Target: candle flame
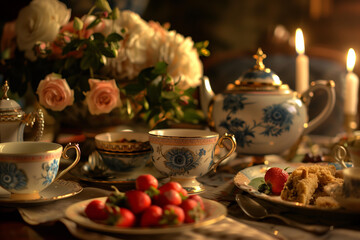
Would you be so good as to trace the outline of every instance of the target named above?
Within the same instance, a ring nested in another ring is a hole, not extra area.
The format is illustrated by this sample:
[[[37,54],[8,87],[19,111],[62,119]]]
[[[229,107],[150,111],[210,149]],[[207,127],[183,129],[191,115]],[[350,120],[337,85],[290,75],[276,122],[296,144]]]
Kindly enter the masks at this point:
[[[355,52],[353,48],[351,48],[348,50],[347,61],[347,71],[351,72],[352,71],[353,71],[355,64],[356,60],[356,56]]]
[[[299,54],[304,54],[305,50],[304,38],[302,30],[299,27],[297,30],[296,28],[295,40],[296,52]]]

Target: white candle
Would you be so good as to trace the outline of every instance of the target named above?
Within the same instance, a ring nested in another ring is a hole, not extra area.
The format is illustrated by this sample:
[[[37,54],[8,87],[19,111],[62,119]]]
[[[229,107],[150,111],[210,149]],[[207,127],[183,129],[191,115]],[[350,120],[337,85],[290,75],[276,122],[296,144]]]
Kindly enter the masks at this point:
[[[350,48],[348,52],[347,59],[347,68],[348,74],[347,72],[345,81],[344,104],[344,113],[347,114],[352,115],[356,115],[357,113],[358,101],[358,95],[359,81],[358,77],[353,71],[356,60],[356,55],[354,49]]]
[[[296,58],[296,77],[295,88],[297,92],[301,94],[306,91],[309,87],[309,60],[308,56],[305,55],[305,47],[303,34],[301,29],[299,27],[296,31],[295,43],[296,47],[296,53],[297,51],[298,55]]]

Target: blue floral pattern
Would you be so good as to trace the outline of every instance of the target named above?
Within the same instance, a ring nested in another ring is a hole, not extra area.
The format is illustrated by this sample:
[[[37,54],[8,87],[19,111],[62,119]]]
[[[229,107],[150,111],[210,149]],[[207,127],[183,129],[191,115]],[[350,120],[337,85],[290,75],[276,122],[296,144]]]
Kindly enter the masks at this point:
[[[170,148],[164,155],[164,156],[166,160],[164,164],[165,164],[165,166],[171,170],[173,175],[184,175],[185,173],[189,173],[190,170],[195,168],[199,165],[199,161],[200,157],[206,154],[206,151],[203,149],[201,149],[197,157],[195,153],[190,150],[186,148]]]
[[[42,164],[42,168],[44,171],[43,175],[42,173],[42,178],[44,178],[45,179],[42,184],[45,185],[49,185],[54,179],[57,173],[59,165],[58,164],[58,160],[54,159],[50,164],[48,163],[47,162]]]
[[[248,99],[241,94],[230,94],[225,97],[223,104],[223,110],[229,112],[225,119],[220,124],[220,126],[226,129],[230,133],[234,134],[236,139],[237,145],[242,148],[249,146],[253,143],[253,138],[255,138],[255,129],[260,128],[265,129],[259,134],[266,136],[271,136],[276,137],[281,135],[285,131],[290,131],[290,128],[293,123],[293,114],[286,105],[282,104],[275,104],[268,106],[263,109],[263,114],[262,121],[260,122],[253,121],[253,123],[248,123],[241,119],[237,117],[233,117],[232,114],[234,114],[238,111],[244,109],[246,105],[251,103],[245,102]]]
[[[14,163],[0,163],[0,182],[3,187],[9,190],[13,189],[17,190],[21,190],[26,188],[28,180],[27,176],[26,175],[23,170],[17,168],[17,165]]]

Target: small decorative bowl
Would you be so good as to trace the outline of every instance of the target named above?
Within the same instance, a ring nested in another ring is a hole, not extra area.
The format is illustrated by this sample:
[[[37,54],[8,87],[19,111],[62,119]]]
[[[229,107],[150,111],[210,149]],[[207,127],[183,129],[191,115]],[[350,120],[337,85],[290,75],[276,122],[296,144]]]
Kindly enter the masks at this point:
[[[110,170],[118,172],[130,172],[138,169],[143,168],[150,159],[150,155],[151,151],[134,152],[130,153],[113,152],[100,150],[97,150],[101,156],[104,163]]]
[[[147,133],[125,132],[107,132],[105,133],[99,134],[95,136],[95,144],[97,149],[103,151],[120,153],[124,153],[141,152],[150,150],[149,138]]]

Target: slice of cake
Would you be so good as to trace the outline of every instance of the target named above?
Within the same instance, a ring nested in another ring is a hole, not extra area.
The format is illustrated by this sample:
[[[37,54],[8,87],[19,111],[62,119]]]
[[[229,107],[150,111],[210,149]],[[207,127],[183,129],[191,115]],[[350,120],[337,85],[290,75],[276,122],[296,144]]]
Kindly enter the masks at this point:
[[[298,202],[304,204],[315,204],[319,206],[329,207],[330,206],[337,206],[334,202],[328,198],[329,194],[324,190],[327,185],[332,184],[342,184],[344,179],[336,178],[335,176],[336,172],[336,168],[332,165],[311,165],[309,166],[302,166],[293,171],[285,184],[284,188],[281,193],[281,198],[284,200]],[[316,199],[321,197],[318,201]]]

